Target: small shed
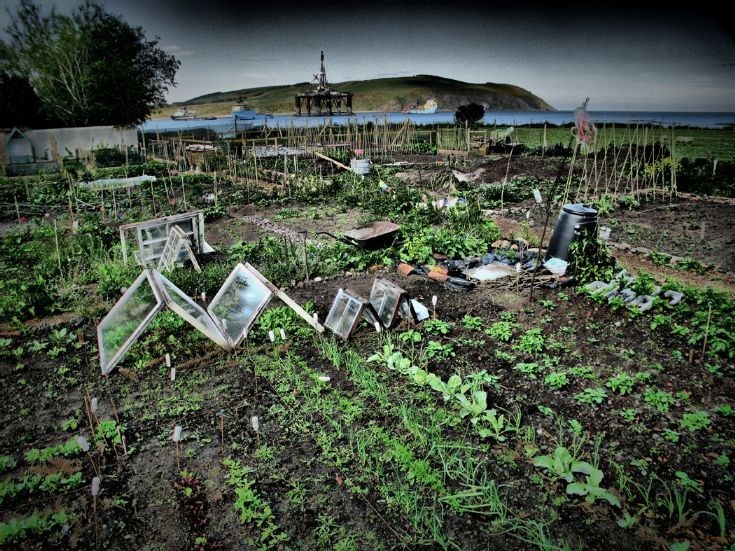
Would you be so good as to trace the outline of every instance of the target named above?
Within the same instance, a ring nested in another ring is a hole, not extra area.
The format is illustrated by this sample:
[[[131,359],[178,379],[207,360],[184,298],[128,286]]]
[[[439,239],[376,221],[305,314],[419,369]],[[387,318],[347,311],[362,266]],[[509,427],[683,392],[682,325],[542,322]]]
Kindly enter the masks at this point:
[[[11,132],[6,143],[6,150],[9,164],[30,163],[34,162],[35,158],[32,141],[16,127]]]

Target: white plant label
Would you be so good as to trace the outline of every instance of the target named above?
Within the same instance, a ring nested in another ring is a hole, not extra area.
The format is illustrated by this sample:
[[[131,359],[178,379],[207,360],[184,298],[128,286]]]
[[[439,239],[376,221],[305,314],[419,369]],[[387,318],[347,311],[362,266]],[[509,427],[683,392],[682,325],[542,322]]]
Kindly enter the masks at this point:
[[[251,419],[251,424],[255,432],[259,432],[259,419],[257,416],[253,416]]]
[[[171,358],[169,353],[166,353],[165,356],[165,361],[166,367],[170,368],[171,366]]]
[[[78,436],[77,438],[77,442],[80,448],[83,452],[87,452],[90,448],[90,444],[84,436]]]
[[[280,330],[280,336],[283,341],[287,340],[286,339],[286,334],[284,329],[282,327]]]
[[[171,367],[170,374],[170,379],[172,382],[175,381],[176,375],[176,369],[175,367]]]
[[[100,488],[101,481],[100,477],[93,477],[91,486],[91,490],[92,496],[97,496],[99,492]]]
[[[177,425],[174,429],[173,436],[172,440],[175,442],[179,442],[181,440],[182,428],[182,427]]]
[[[275,334],[273,330],[270,330],[268,334],[270,340],[273,344],[275,341]]]

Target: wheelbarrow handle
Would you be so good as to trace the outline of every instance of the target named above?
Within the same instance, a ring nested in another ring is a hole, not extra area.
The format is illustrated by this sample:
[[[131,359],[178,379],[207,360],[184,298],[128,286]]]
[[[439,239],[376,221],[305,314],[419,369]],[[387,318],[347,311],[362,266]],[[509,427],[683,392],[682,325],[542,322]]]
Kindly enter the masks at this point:
[[[336,240],[353,246],[360,247],[360,243],[355,240],[345,237],[339,237],[331,233],[325,231],[317,232],[317,235],[326,235],[331,237]]]

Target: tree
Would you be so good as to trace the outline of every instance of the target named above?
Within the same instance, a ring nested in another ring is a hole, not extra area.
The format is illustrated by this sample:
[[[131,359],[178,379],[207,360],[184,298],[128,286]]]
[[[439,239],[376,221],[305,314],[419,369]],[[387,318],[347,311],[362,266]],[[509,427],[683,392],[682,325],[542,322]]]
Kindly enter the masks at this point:
[[[477,123],[483,118],[485,110],[483,106],[475,103],[471,103],[469,104],[459,106],[455,114],[455,120],[459,123],[466,123],[470,125],[473,125]]]
[[[151,111],[165,103],[164,97],[169,87],[175,85],[174,78],[180,62],[157,47],[158,39],[146,40],[143,28],[130,26],[120,16],[109,14],[100,6],[86,2],[69,15],[59,15],[52,9],[49,15],[42,15],[40,6],[32,0],[21,0],[21,4],[6,31],[10,37],[9,44],[2,49],[9,52],[7,63],[16,76],[27,77],[46,113],[59,119],[67,126],[102,125],[128,126],[141,123],[150,115]]]
[[[0,67],[0,128],[25,127],[43,127],[46,122],[42,114],[40,101],[27,78],[10,73]]]

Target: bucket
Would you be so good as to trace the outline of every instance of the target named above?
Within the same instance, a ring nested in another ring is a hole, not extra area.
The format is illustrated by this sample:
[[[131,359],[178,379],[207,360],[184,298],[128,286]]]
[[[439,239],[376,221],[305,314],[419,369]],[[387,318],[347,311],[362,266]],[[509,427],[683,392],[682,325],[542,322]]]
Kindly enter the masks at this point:
[[[578,203],[564,205],[561,213],[554,229],[552,235],[547,253],[547,258],[557,258],[567,261],[569,256],[569,247],[574,240],[577,234],[583,232],[592,234],[596,231],[597,225],[597,211],[584,204]]]
[[[365,175],[369,174],[371,169],[371,159],[357,159],[353,158],[350,162],[350,167],[353,172],[358,174]]]

